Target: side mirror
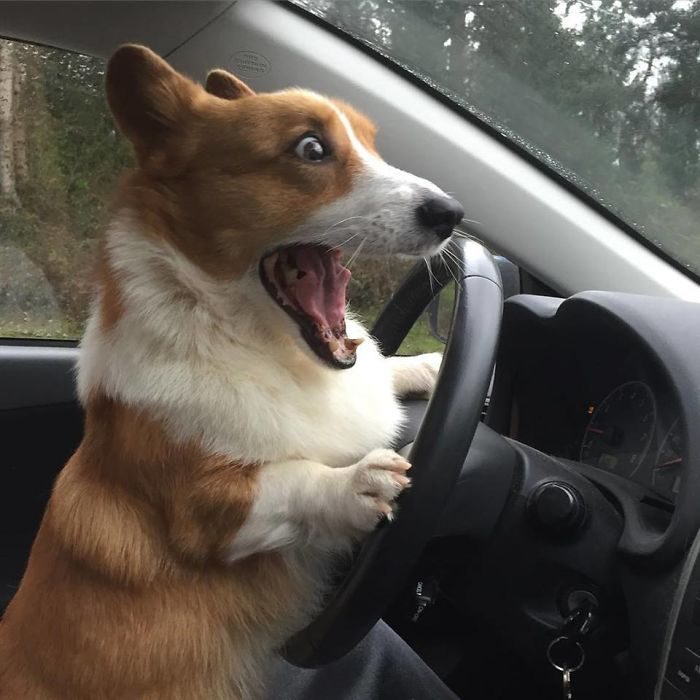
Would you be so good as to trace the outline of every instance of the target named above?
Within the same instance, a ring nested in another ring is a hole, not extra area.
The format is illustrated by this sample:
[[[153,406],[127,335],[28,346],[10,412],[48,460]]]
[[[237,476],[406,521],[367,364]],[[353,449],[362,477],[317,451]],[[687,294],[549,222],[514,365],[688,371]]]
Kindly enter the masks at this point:
[[[448,338],[454,300],[454,282],[444,287],[440,293],[433,298],[426,309],[428,324],[431,334],[435,338],[444,344]],[[512,262],[503,256],[494,256],[494,260],[500,273],[503,287],[503,295],[504,301],[510,297],[517,295],[521,292],[519,268]]]
[[[432,336],[443,344],[447,343],[447,336],[449,329],[449,320],[446,328],[440,317],[444,316],[446,307],[449,305],[443,302],[441,310],[441,301],[442,293],[453,286],[454,283],[450,283],[440,293],[433,297],[426,309],[429,330]]]

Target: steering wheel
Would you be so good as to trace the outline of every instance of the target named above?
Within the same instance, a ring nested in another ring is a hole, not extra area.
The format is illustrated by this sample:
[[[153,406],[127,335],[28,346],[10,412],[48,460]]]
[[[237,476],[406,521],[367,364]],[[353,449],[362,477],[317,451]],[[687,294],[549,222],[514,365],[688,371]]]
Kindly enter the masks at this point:
[[[458,478],[476,431],[493,371],[500,326],[503,298],[500,274],[489,252],[476,242],[452,239],[448,244],[448,253],[429,271],[421,260],[411,271],[381,313],[372,331],[384,355],[394,354],[431,299],[453,278],[457,283],[451,328],[434,392],[410,451],[412,488],[401,494],[397,518],[392,522],[384,522],[366,539],[343,580],[329,598],[324,609],[312,622],[289,640],[282,652],[285,658],[296,666],[314,668],[330,663],[347,653],[371,630],[406,580],[429,540]]]

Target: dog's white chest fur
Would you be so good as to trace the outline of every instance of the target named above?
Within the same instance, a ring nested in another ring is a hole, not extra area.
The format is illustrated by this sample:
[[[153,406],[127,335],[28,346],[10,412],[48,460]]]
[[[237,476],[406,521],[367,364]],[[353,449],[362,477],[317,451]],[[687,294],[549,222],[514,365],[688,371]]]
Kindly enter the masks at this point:
[[[262,376],[266,369],[262,365],[252,387],[250,400],[261,402],[260,414],[266,414],[259,426],[260,438],[266,437],[268,449],[274,447],[278,459],[304,458],[332,466],[348,466],[376,447],[387,446],[395,434],[401,418],[401,413],[394,394],[390,369],[372,341],[367,340],[358,351],[358,360],[354,367],[346,370],[325,369],[312,378],[300,381],[292,376]],[[357,328],[350,331],[353,338],[365,333]]]
[[[212,450],[226,453],[237,459],[268,462],[295,459],[307,459],[331,466],[346,466],[358,460],[373,448],[389,445],[401,421],[401,411],[395,398],[390,369],[372,341],[368,339],[358,351],[358,360],[354,367],[345,370],[317,367],[311,372],[294,370],[280,365],[276,359],[261,354],[247,362],[245,367],[231,367],[231,374],[208,401],[203,395],[200,400],[208,414],[206,424]],[[358,327],[351,330],[354,337],[366,334]]]
[[[295,341],[269,331],[289,322],[285,315],[270,303],[257,280],[242,280],[228,287],[204,277],[200,270],[167,244],[150,241],[123,225],[112,227],[109,240],[110,265],[122,281],[125,313],[113,329],[103,330],[98,312],[91,317],[83,342],[79,376],[80,395],[84,400],[97,388],[116,399],[145,408],[162,421],[175,441],[196,440],[209,452],[224,455],[242,463],[262,463],[304,458],[332,466],[345,466],[364,456],[371,449],[388,445],[400,424],[401,412],[394,394],[391,370],[370,337],[358,350],[357,365],[346,370],[331,369],[304,355]],[[196,309],[179,301],[183,281],[201,303]],[[347,321],[351,337],[366,337],[366,332],[357,322]]]

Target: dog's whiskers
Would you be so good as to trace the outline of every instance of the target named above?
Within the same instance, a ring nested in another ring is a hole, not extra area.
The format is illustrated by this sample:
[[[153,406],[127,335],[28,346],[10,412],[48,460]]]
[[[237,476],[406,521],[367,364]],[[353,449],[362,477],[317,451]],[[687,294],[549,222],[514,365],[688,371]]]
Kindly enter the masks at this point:
[[[464,272],[463,261],[457,256],[455,252],[450,250],[449,248],[446,248],[441,251],[441,253],[449,257],[457,266],[460,272]]]
[[[459,229],[455,228],[452,235],[458,238],[468,240],[472,240],[479,243],[485,247],[487,247],[486,243],[479,237],[473,233]]]
[[[345,265],[346,269],[351,269],[352,264],[356,261],[358,257],[363,246],[367,239],[367,237],[365,236],[349,259]]]
[[[430,259],[424,256],[423,257],[429,276],[429,281],[431,292],[431,294],[435,295],[435,287],[433,286],[433,282],[439,286],[439,283],[432,270],[430,263]]]
[[[349,237],[344,241],[329,248],[331,250],[335,250],[341,248],[346,245],[352,240],[360,234],[359,230]]]
[[[444,251],[440,251],[438,254],[440,261],[455,282],[457,281],[453,270],[452,271],[451,263],[450,259],[446,257]]]
[[[445,249],[440,252],[440,258],[456,284],[460,282],[454,268],[456,267],[458,273],[464,274],[464,271],[461,262],[451,251]]]
[[[337,227],[350,221],[358,219],[365,219],[369,221],[370,217],[363,215],[355,215],[353,216],[347,217],[336,222],[327,227],[318,237],[320,240],[324,237],[331,231]]]

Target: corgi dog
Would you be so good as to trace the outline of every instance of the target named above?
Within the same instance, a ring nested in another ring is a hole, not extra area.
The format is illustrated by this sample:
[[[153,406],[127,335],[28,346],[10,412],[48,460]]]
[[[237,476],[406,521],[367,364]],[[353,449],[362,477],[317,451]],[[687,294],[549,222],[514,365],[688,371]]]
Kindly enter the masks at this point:
[[[134,147],[136,167],[122,182],[99,252],[97,294],[83,340],[78,371],[78,393],[86,414],[83,442],[57,478],[22,581],[0,625],[0,699],[5,700],[241,700],[260,696],[267,662],[288,637],[310,621],[320,601],[332,560],[392,513],[396,497],[409,483],[407,462],[388,448],[402,423],[401,394],[431,392],[439,366],[440,354],[385,359],[360,323],[346,316],[346,289],[350,274],[341,261],[346,242],[357,234],[369,253],[428,256],[438,252],[463,214],[462,207],[431,182],[387,165],[375,151],[373,123],[347,104],[298,89],[260,95],[225,70],[211,71],[204,87],[187,78],[145,47],[127,44],[113,54],[106,73],[106,96],[118,127]]]

